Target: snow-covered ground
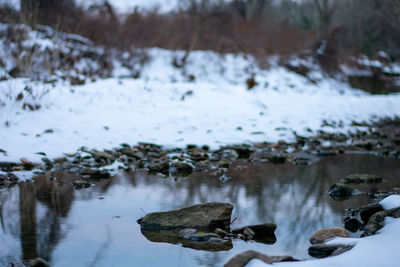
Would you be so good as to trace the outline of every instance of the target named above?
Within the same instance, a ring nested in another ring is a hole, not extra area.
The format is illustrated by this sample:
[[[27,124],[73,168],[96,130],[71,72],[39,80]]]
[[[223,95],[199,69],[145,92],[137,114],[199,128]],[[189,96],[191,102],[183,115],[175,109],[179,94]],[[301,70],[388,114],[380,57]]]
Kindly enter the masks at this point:
[[[139,79],[121,78],[129,75],[129,70],[121,66],[114,68],[114,78],[100,79],[94,82],[88,81],[84,86],[72,86],[68,83],[60,81],[53,85],[33,82],[23,78],[0,81],[0,149],[7,151],[0,154],[0,161],[18,161],[22,156],[38,162],[42,156],[37,152],[43,152],[49,157],[56,157],[68,152],[74,152],[82,146],[103,149],[115,147],[122,143],[153,142],[161,145],[182,147],[188,144],[209,145],[213,148],[234,143],[275,142],[279,140],[294,141],[294,132],[300,135],[311,135],[321,128],[322,120],[342,122],[342,128],[323,127],[323,130],[345,132],[357,129],[351,126],[352,121],[369,120],[387,116],[400,116],[400,94],[382,95],[372,95],[350,88],[348,84],[324,76],[317,67],[308,75],[313,81],[279,66],[274,58],[269,59],[272,66],[267,70],[260,69],[251,57],[242,55],[219,55],[212,52],[202,51],[193,52],[186,67],[182,70],[172,66],[173,57],[181,56],[183,52],[175,52],[159,49],[149,49],[150,62],[145,65]],[[246,81],[253,73],[258,85],[251,90],[247,89]],[[27,102],[33,106],[41,105],[40,109],[32,111],[22,105]],[[20,93],[25,97],[21,100],[17,100]]]
[[[298,262],[275,263],[274,265],[281,267],[322,267],[320,266],[326,267],[330,266],[341,267],[353,266],[372,267],[380,266],[385,267],[395,267],[400,265],[400,255],[398,252],[398,248],[400,237],[400,219],[388,218],[385,219],[385,226],[376,235],[363,238],[336,238],[326,243],[331,244],[349,244],[356,245],[351,250],[340,255],[323,259],[313,260]],[[400,196],[392,195],[381,201],[381,205],[386,209],[388,209],[400,207]],[[251,267],[270,266],[256,259],[251,261],[246,267]]]

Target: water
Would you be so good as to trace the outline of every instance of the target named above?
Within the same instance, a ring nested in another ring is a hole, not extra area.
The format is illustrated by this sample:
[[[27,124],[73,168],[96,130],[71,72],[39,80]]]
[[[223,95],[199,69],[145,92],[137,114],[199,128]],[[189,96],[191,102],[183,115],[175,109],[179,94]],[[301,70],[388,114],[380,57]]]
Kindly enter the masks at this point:
[[[34,183],[24,183],[14,187],[0,189],[1,228],[0,233],[0,265],[5,266],[11,262],[20,263],[26,259],[41,257],[50,262],[52,266],[221,266],[236,254],[249,249],[253,249],[269,255],[289,255],[302,259],[308,259],[307,250],[309,246],[308,238],[317,230],[324,227],[341,226],[345,208],[359,206],[372,202],[365,193],[372,190],[393,190],[400,187],[400,165],[398,160],[367,155],[341,155],[343,156],[325,158],[310,166],[294,166],[290,164],[277,165],[267,164],[251,164],[245,161],[237,161],[227,174],[232,178],[222,181],[218,177],[197,173],[189,177],[176,180],[151,176],[139,172],[128,174],[121,173],[112,179],[100,182],[88,189],[74,190],[70,181],[77,178],[73,175],[64,173],[48,174],[36,177]],[[251,224],[273,222],[277,224],[275,244],[267,244],[234,240],[229,250],[216,252],[188,248],[181,245],[149,241],[142,233],[136,220],[149,212],[168,210],[198,203],[203,203],[213,201],[229,202],[235,206],[232,218],[236,218],[233,228]],[[327,193],[329,186],[345,176],[354,173],[367,173],[380,175],[387,180],[379,185],[363,185],[359,187],[364,193],[343,202],[332,200]],[[50,180],[49,177],[56,177],[56,181]]]

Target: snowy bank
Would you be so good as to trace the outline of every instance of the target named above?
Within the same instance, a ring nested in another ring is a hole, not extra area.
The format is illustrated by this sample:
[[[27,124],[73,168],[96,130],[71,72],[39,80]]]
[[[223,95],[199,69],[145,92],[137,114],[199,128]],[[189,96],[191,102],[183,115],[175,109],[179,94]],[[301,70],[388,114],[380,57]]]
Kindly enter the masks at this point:
[[[360,129],[351,122],[370,121],[378,118],[400,116],[400,94],[373,95],[351,88],[347,82],[327,77],[313,61],[304,61],[310,71],[305,77],[278,65],[279,59],[275,57],[266,58],[270,67],[266,69],[260,68],[253,57],[241,54],[230,54],[222,55],[207,51],[192,51],[184,68],[177,68],[172,65],[174,59],[183,57],[184,51],[172,51],[154,48],[143,51],[148,59],[145,64],[132,62],[133,69],[122,62],[126,59],[136,61],[135,57],[126,52],[112,58],[113,68],[109,70],[112,78],[100,79],[97,58],[102,58],[103,49],[95,47],[86,39],[54,32],[49,27],[42,27],[40,31],[35,31],[26,26],[21,26],[28,34],[24,43],[28,48],[39,47],[37,56],[42,55],[40,51],[51,51],[55,47],[64,54],[76,54],[76,62],[68,68],[83,85],[71,85],[68,79],[63,81],[63,71],[50,77],[54,79],[49,83],[35,82],[25,78],[8,78],[0,83],[0,161],[17,161],[23,157],[38,162],[43,155],[51,158],[76,151],[83,146],[100,149],[114,148],[124,142],[133,145],[139,142],[150,142],[169,147],[183,147],[188,144],[207,145],[214,149],[229,144],[287,141],[295,141],[295,135],[310,136],[319,131],[346,133]],[[0,54],[8,55],[4,69],[8,73],[18,59],[7,54],[8,48],[15,45],[4,42],[0,49]],[[255,85],[250,91],[246,82],[254,78]],[[85,59],[86,54],[94,54],[96,60]],[[46,69],[34,68],[38,74]],[[338,125],[332,128],[325,123]],[[4,30],[10,27],[2,24]],[[50,35],[58,37],[51,40]]]
[[[385,226],[375,235],[362,238],[337,238],[326,243],[329,244],[347,244],[356,245],[350,250],[340,255],[323,259],[311,260],[299,262],[295,262],[275,263],[274,265],[281,267],[298,267],[305,266],[309,267],[318,266],[325,266],[323,267],[334,266],[336,267],[341,266],[345,267],[350,266],[370,267],[374,266],[391,267],[399,266],[400,260],[400,255],[398,252],[398,248],[400,237],[400,219],[388,218],[385,219]],[[400,196],[392,195],[379,202],[386,209],[400,207]],[[258,260],[253,260],[245,267],[270,266]]]

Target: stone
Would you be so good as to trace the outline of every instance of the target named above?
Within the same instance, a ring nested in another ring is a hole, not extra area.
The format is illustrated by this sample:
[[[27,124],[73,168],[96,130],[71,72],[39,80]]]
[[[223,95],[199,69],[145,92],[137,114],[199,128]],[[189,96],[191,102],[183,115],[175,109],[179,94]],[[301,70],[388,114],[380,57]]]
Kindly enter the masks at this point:
[[[290,256],[269,256],[253,250],[249,250],[238,254],[229,260],[224,266],[225,267],[243,267],[253,259],[257,259],[262,261],[267,264],[272,264],[276,262],[297,261],[299,261],[298,260]]]
[[[354,246],[350,246],[339,244],[315,244],[311,246],[310,246],[308,250],[309,255],[316,258],[323,258],[335,255],[338,255],[343,253],[351,249]]]
[[[172,161],[170,167],[170,171],[174,176],[183,177],[190,175],[193,172],[194,168],[193,164],[192,164],[188,162],[176,161]]]
[[[243,236],[243,239],[248,240],[246,239],[251,239],[257,242],[267,244],[274,244],[276,241],[276,237],[274,233],[274,232],[276,228],[276,224],[270,223],[263,223],[265,224],[251,225],[235,229],[232,230],[233,235],[234,234]]]
[[[400,207],[396,208],[395,208],[378,212],[371,216],[369,220],[367,225],[364,227],[364,231],[363,236],[366,236],[373,235],[384,226],[384,223],[385,217],[391,216],[389,217],[399,218],[400,216]]]
[[[345,200],[355,195],[360,193],[360,191],[348,185],[341,183],[335,183],[329,188],[328,193],[333,199],[338,200]]]
[[[81,170],[80,174],[89,178],[96,179],[107,179],[111,177],[111,175],[107,170],[103,170],[95,169],[86,168],[82,170]]]
[[[214,230],[214,234],[215,233],[221,236],[224,236],[230,234],[228,232],[223,230],[219,228],[217,228]]]
[[[302,151],[301,151],[294,154],[293,155],[293,163],[296,165],[309,165],[315,163],[319,161],[319,158],[316,156],[310,153]]]
[[[38,258],[34,259],[29,262],[29,266],[32,267],[50,267],[50,264],[46,262],[46,261],[41,258]]]
[[[384,180],[380,177],[375,175],[365,174],[351,174],[353,175],[349,175],[342,179],[342,182],[346,184],[352,183],[356,184],[363,183],[380,183]]]
[[[275,232],[277,226],[273,223],[263,223],[265,224],[251,225],[235,229],[232,230],[232,233],[236,234],[243,233],[246,228],[247,228],[251,229],[254,233],[256,235],[270,234]]]
[[[166,161],[161,161],[163,162],[154,163],[147,166],[149,172],[154,174],[157,173],[161,173],[167,175],[169,174],[169,163]]]
[[[91,186],[91,184],[85,181],[81,180],[77,180],[73,182],[74,187],[77,189],[87,188]]]
[[[345,229],[341,227],[333,227],[331,228],[327,228],[321,229],[317,231],[313,234],[309,240],[310,240],[311,244],[317,244],[324,243],[325,241],[334,237],[342,237],[346,238],[349,237],[349,234],[346,229]]]
[[[346,217],[344,220],[344,228],[351,232],[355,233],[356,232],[361,228],[363,224],[357,218],[351,217]]]
[[[181,230],[178,233],[179,235],[184,237],[185,236],[194,234],[198,232],[196,229],[190,228],[185,228]]]
[[[137,221],[143,229],[157,229],[161,230],[185,228],[205,229],[212,230],[217,228],[228,229],[230,224],[233,205],[229,203],[218,203],[215,202],[211,203],[199,204],[171,211],[150,213]]]

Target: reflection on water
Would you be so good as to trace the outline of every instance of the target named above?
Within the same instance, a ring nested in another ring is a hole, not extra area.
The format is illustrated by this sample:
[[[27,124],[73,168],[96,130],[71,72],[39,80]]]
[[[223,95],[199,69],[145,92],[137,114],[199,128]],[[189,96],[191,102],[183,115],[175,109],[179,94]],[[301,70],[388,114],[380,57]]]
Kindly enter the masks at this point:
[[[329,186],[348,174],[357,173],[368,173],[380,175],[388,181],[381,184],[362,185],[357,188],[364,192],[375,190],[392,190],[400,187],[400,165],[398,160],[364,155],[345,155],[340,157],[326,158],[311,166],[304,166],[260,164],[256,165],[243,161],[236,163],[227,174],[233,178],[222,183],[218,178],[197,173],[189,177],[176,180],[154,177],[142,173],[122,174],[112,179],[98,183],[92,188],[74,191],[71,181],[76,178],[71,174],[48,174],[36,177],[34,183],[23,183],[18,186],[0,189],[0,265],[4,266],[11,262],[17,263],[29,259],[41,257],[57,266],[222,266],[230,257],[244,250],[253,249],[272,255],[288,254],[302,259],[307,258],[308,239],[313,232],[323,227],[340,226],[345,208],[359,206],[370,202],[365,193],[342,202],[332,200],[327,193]],[[143,235],[136,220],[149,212],[166,210],[211,201],[229,202],[234,205],[233,218],[236,218],[233,228],[251,224],[273,222],[277,224],[276,242],[270,245],[261,243],[236,240],[216,249],[196,247],[158,235],[147,234]],[[48,179],[56,175],[56,180]]]

